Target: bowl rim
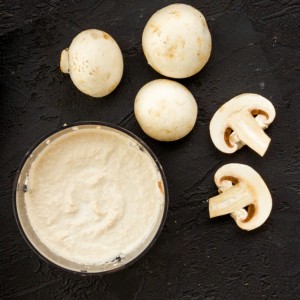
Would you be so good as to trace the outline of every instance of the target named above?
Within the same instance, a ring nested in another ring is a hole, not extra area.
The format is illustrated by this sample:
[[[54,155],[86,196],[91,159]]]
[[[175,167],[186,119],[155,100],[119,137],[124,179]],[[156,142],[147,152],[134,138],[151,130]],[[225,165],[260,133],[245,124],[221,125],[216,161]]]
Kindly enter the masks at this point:
[[[39,138],[29,149],[24,156],[16,172],[16,173],[13,185],[12,195],[13,209],[14,217],[21,235],[31,250],[42,260],[49,264],[65,271],[86,276],[95,275],[103,275],[117,272],[129,267],[139,260],[147,253],[157,240],[164,226],[166,220],[169,204],[169,195],[166,176],[164,171],[157,157],[147,144],[139,137],[127,129],[117,125],[102,121],[79,121],[77,122],[72,122],[59,127],[57,129],[53,130]],[[17,190],[19,178],[25,163],[36,148],[42,143],[50,137],[55,134],[66,129],[84,125],[93,125],[111,128],[118,131],[118,130],[132,138],[144,147],[155,163],[161,176],[164,187],[164,210],[160,224],[153,238],[143,251],[127,263],[110,270],[96,272],[82,271],[78,271],[61,266],[50,260],[40,253],[38,249],[33,245],[23,229],[19,217],[17,209]]]

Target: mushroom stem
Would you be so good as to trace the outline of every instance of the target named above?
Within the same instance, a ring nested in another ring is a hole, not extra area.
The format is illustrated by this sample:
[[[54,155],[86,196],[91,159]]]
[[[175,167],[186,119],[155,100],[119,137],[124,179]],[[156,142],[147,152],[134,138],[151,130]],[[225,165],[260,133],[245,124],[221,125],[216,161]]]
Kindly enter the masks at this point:
[[[63,50],[61,54],[60,64],[60,68],[63,73],[69,73],[69,49],[67,48]]]
[[[209,199],[209,209],[210,219],[215,217],[232,213],[241,209],[249,205],[253,202],[253,198],[245,182],[240,182],[216,196]]]
[[[232,130],[236,133],[238,137],[242,142],[246,144],[252,149],[262,156],[264,155],[268,147],[271,140],[265,133],[263,129],[259,125],[255,119],[250,112],[246,112],[242,113],[239,112],[232,115],[230,121],[230,126]]]

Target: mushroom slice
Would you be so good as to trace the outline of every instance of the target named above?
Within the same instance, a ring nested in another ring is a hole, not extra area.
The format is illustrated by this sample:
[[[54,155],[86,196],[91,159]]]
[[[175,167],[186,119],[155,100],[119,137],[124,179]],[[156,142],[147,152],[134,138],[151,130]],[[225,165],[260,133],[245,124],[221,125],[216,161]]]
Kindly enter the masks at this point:
[[[242,164],[233,163],[222,166],[215,174],[215,182],[219,190],[220,195],[213,197],[209,199],[209,212],[210,218],[218,217],[223,215],[230,214],[241,229],[248,230],[252,230],[262,225],[266,220],[270,214],[272,207],[272,199],[268,188],[259,174],[249,166]]]
[[[246,93],[233,98],[220,107],[214,115],[210,123],[210,135],[215,146],[221,151],[227,153],[233,153],[242,147],[246,144],[260,155],[264,156],[271,140],[265,133],[264,131],[274,119],[276,114],[274,107],[270,101],[263,97],[257,94]]]

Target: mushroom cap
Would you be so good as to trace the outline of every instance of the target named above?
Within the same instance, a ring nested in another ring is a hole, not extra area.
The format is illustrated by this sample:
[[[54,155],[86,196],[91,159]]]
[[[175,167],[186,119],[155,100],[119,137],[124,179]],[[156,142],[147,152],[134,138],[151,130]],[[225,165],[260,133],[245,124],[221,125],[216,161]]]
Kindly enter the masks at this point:
[[[136,96],[134,106],[134,110],[136,118],[141,127],[146,134],[155,139],[161,141],[172,141],[177,140],[187,135],[193,128],[196,122],[198,109],[195,99],[189,90],[181,84],[172,80],[162,79],[158,79],[148,83],[141,88]]]
[[[154,13],[147,23],[144,29],[142,39],[142,44],[144,53],[149,64],[159,73],[165,76],[175,78],[184,78],[189,77],[199,72],[207,62],[210,56],[211,50],[211,36],[205,18],[201,12],[189,5],[183,4],[172,4],[161,9]]]
[[[214,178],[218,189],[227,184],[226,181],[232,181],[236,184],[239,182],[244,182],[253,197],[253,202],[248,208],[248,217],[245,219],[234,218],[238,226],[242,229],[247,230],[251,230],[256,228],[262,225],[266,220],[270,214],[272,207],[272,198],[268,188],[261,176],[251,167],[243,164],[233,163],[222,166],[215,174]]]
[[[262,96],[257,94],[249,93],[244,93],[233,98],[221,106],[216,112],[212,118],[209,126],[210,134],[212,140],[215,146],[221,151],[225,153],[233,153],[239,149],[238,144],[234,143],[227,144],[229,141],[226,142],[225,137],[226,129],[231,128],[232,125],[230,121],[232,115],[238,113],[246,113],[253,114],[253,112],[257,112],[259,114],[264,116],[264,123],[266,127],[271,124],[275,117],[276,113],[273,104],[269,100]]]
[[[65,63],[66,51],[68,52],[68,71],[74,84],[80,91],[93,97],[102,97],[107,95],[115,89],[121,80],[123,72],[123,59],[121,51],[115,40],[107,33],[103,31],[94,29],[90,29],[81,32],[74,38],[68,50],[63,51],[61,59],[61,67],[63,72],[66,67]]]

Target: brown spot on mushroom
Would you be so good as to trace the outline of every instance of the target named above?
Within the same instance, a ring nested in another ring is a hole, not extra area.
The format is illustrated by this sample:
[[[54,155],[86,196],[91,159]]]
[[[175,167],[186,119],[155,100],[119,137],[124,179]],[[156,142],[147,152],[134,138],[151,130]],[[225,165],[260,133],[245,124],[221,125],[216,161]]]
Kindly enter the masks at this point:
[[[103,38],[105,39],[109,39],[110,37],[108,34],[104,33],[103,34]]]
[[[160,181],[158,181],[158,187],[161,192],[162,193],[163,193],[163,189],[162,182]]]
[[[100,35],[97,31],[93,30],[90,32],[93,39],[97,39],[101,36]]]
[[[150,24],[151,29],[152,27],[153,33],[154,33],[158,31],[159,30],[159,26],[158,25]]]
[[[167,56],[169,58],[173,58],[175,56],[177,49],[177,44],[175,44],[173,45],[167,49],[166,54],[165,52],[165,56]]]
[[[175,10],[169,13],[177,17],[181,17],[179,16],[181,15],[179,11]]]
[[[255,109],[251,111],[251,113],[253,116],[262,115],[266,117],[268,120],[269,116],[269,115],[265,112],[261,110],[257,109]]]
[[[96,76],[100,73],[98,65],[96,68],[92,70],[93,72]]]
[[[111,75],[110,71],[109,73],[108,71],[106,78],[107,79],[109,79]]]
[[[197,37],[197,44],[200,45],[202,44],[202,39],[199,37]]]

